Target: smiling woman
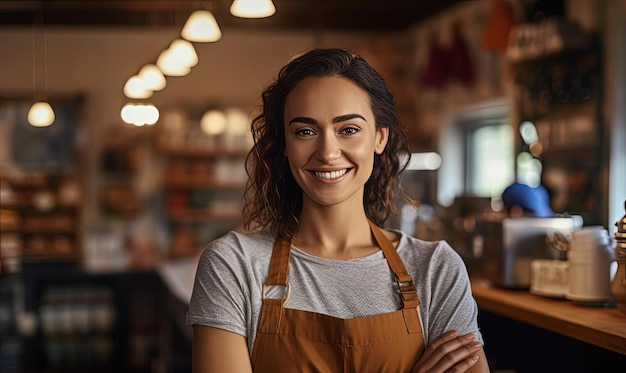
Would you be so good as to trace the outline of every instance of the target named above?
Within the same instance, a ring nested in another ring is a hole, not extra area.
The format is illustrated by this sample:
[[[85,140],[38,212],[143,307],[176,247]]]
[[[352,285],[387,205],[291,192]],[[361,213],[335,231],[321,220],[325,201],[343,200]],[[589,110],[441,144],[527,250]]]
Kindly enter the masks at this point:
[[[407,135],[396,114],[393,97],[379,74],[362,58],[340,49],[315,49],[293,59],[263,93],[263,111],[251,122],[255,143],[248,156],[249,181],[245,214],[247,233],[232,232],[209,244],[200,257],[187,319],[194,331],[193,372],[218,371],[245,372],[336,372],[343,371],[374,372],[489,372],[477,323],[477,308],[462,259],[446,242],[424,242],[397,230],[383,230],[399,191],[398,178],[409,156]]]

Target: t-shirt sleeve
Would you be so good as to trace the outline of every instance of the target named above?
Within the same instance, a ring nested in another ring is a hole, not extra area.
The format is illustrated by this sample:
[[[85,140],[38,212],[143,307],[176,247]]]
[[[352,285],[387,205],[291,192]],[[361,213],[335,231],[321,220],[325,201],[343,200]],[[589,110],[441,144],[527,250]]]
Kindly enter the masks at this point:
[[[245,288],[244,282],[238,280],[241,276],[236,275],[241,273],[240,262],[236,257],[235,250],[230,250],[227,244],[222,241],[212,243],[205,248],[199,259],[193,290],[188,311],[186,315],[186,325],[192,325],[196,324],[224,329],[247,337],[246,318],[246,300],[250,291]]]
[[[483,343],[483,339],[478,327],[478,308],[472,294],[468,273],[465,264],[459,254],[450,247],[445,241],[441,241],[435,250],[429,266],[431,289],[430,307],[429,312],[430,328],[428,344],[432,343],[444,333],[451,330],[459,330],[461,334],[474,333],[476,340]]]

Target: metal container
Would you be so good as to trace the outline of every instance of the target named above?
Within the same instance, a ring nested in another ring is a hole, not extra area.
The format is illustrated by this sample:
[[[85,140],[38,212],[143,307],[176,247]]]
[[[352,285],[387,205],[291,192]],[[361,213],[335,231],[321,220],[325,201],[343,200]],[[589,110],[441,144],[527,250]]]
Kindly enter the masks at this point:
[[[617,223],[616,221],[617,230],[615,234],[616,249],[616,255],[618,266],[617,270],[611,285],[611,294],[616,300],[618,310],[626,315],[626,213]],[[623,207],[626,211],[626,200]]]
[[[527,217],[505,218],[499,221],[490,221],[484,222],[484,251],[482,261],[482,275],[496,286],[525,289],[530,287],[531,277],[531,262],[536,259],[542,259],[565,260],[567,248],[572,232],[582,227],[582,218],[578,216],[551,218]]]

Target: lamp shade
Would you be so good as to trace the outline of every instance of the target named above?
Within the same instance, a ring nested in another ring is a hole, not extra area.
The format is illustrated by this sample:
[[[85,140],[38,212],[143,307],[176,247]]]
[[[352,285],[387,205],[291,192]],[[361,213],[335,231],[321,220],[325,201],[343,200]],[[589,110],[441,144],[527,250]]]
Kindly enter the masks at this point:
[[[123,91],[126,97],[136,99],[143,99],[151,97],[153,92],[147,88],[146,83],[139,75],[135,75],[126,82],[124,86]]]
[[[230,8],[230,13],[235,16],[243,18],[263,18],[271,16],[275,13],[275,6],[271,0],[234,0]]]
[[[191,67],[195,66],[198,62],[198,57],[192,44],[188,41],[181,39],[177,39],[172,42],[169,48],[163,51],[159,56],[156,63],[159,68],[165,75],[172,76],[182,76],[187,75],[190,71]]]
[[[129,124],[132,124],[136,126],[151,125],[155,124],[159,118],[159,111],[154,105],[150,104],[132,104],[128,103],[121,110],[121,117],[123,121]]]
[[[31,107],[27,115],[27,119],[29,123],[33,126],[38,127],[45,127],[49,126],[53,123],[55,119],[55,115],[53,110],[50,104],[46,102],[35,102]]]
[[[144,82],[145,88],[154,91],[159,91],[165,88],[166,84],[166,80],[162,72],[156,65],[152,64],[145,64],[141,69],[138,75]]]
[[[211,12],[206,10],[196,10],[188,18],[181,32],[181,36],[188,41],[199,42],[214,42],[219,40],[222,36],[221,31],[217,23],[215,18]]]

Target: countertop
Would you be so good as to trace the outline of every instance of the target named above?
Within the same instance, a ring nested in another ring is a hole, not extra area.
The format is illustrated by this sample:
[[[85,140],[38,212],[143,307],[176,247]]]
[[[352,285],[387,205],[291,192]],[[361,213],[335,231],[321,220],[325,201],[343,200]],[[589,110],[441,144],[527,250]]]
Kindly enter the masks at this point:
[[[621,313],[615,308],[581,306],[567,300],[542,297],[523,290],[511,290],[493,287],[482,281],[473,281],[472,286],[473,295],[480,309],[494,313],[532,325],[619,353],[626,355],[626,314]]]

